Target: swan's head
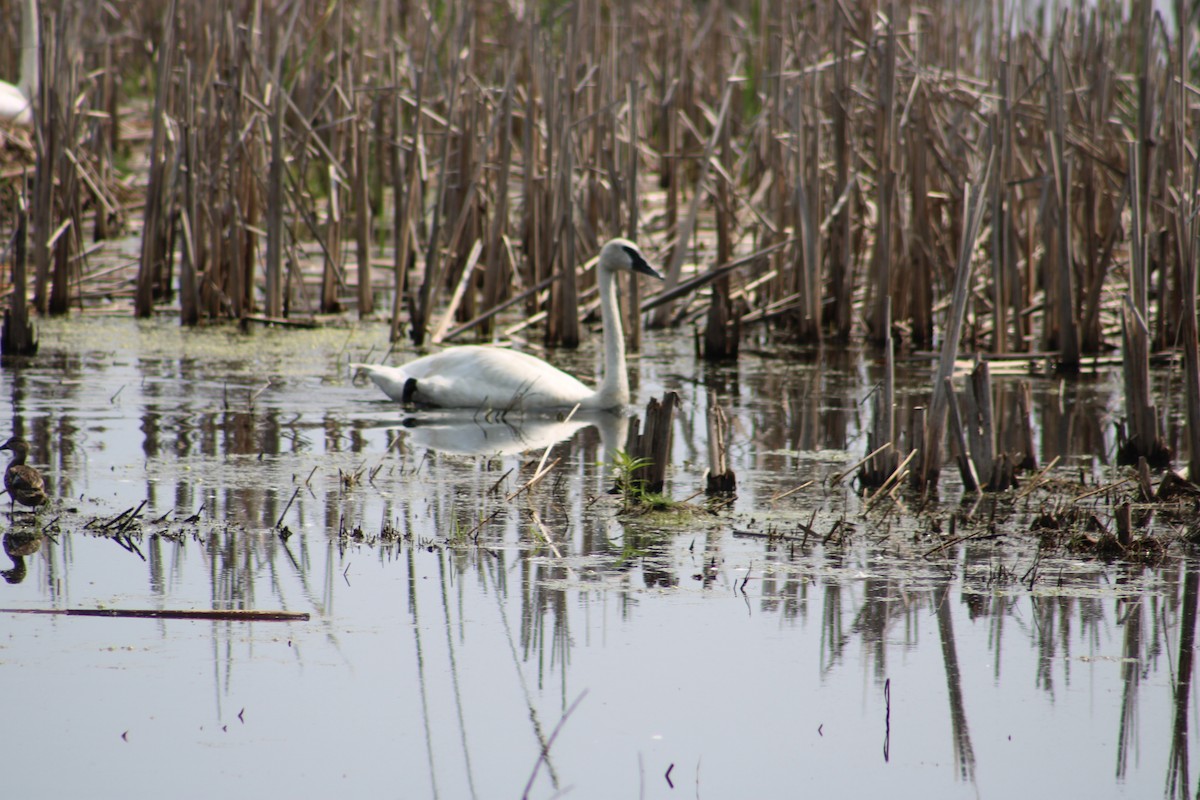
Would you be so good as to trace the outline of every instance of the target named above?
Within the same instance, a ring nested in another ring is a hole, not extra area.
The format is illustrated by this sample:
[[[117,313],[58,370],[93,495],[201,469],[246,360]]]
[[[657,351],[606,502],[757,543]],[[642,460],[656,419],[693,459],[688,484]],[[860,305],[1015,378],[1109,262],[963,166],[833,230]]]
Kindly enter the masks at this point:
[[[614,272],[626,271],[649,276],[662,280],[663,276],[645,260],[636,244],[626,239],[616,238],[605,244],[601,251],[599,258],[599,268]]]

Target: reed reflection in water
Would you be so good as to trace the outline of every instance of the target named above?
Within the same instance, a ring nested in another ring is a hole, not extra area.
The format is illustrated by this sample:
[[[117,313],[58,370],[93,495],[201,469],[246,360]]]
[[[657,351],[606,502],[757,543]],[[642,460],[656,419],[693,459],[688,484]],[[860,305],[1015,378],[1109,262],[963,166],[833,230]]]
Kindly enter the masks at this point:
[[[620,515],[605,457],[625,420],[471,420],[467,426],[367,399],[341,376],[336,344],[289,334],[290,357],[270,336],[217,358],[154,351],[108,362],[86,348],[0,374],[19,429],[57,497],[38,550],[22,557],[23,579],[3,586],[5,608],[130,607],[301,610],[314,614],[311,624],[50,621],[8,614],[0,673],[27,686],[8,709],[25,727],[1,740],[13,758],[49,767],[39,741],[57,740],[56,766],[88,751],[102,764],[82,771],[54,769],[54,782],[17,775],[14,790],[76,794],[97,779],[129,780],[131,759],[156,765],[138,780],[219,790],[244,779],[265,791],[386,793],[400,771],[413,795],[487,797],[520,795],[541,753],[533,796],[662,794],[668,767],[677,788],[716,796],[771,795],[798,784],[833,796],[884,790],[897,780],[940,796],[1011,795],[1034,783],[1048,794],[1189,794],[1192,648],[1197,567],[1183,551],[1160,566],[1097,562],[1039,546],[1029,527],[1038,506],[1002,498],[976,504],[949,491],[930,509],[866,514],[853,490],[828,481],[859,456],[875,365],[849,355],[844,361],[744,359],[737,368],[664,369],[689,362],[672,341],[648,341],[638,383],[643,397],[670,389],[682,394],[668,492],[681,499],[702,486],[708,392],[729,410],[740,497],[729,511],[676,517]],[[1113,391],[1105,382],[1034,382],[1031,388],[1041,462],[1065,455],[1071,474],[1106,475]],[[137,527],[120,537],[104,525],[145,501]],[[258,765],[278,759],[295,766],[262,785]],[[997,409],[1014,406],[1016,386],[999,381]],[[768,499],[811,479],[815,484],[774,504]],[[544,480],[521,492],[542,465],[558,462]],[[898,401],[916,403],[915,374]],[[451,433],[485,445],[448,444]]]

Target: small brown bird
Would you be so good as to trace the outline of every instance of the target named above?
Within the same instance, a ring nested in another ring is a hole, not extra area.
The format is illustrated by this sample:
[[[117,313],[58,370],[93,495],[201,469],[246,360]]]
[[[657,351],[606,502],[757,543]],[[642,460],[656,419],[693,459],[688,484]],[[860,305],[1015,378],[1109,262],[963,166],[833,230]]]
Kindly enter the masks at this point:
[[[10,514],[12,510],[14,501],[34,508],[48,503],[44,479],[36,468],[24,464],[29,450],[28,445],[23,439],[14,436],[0,446],[0,450],[9,450],[14,454],[4,473],[4,486],[10,497]]]

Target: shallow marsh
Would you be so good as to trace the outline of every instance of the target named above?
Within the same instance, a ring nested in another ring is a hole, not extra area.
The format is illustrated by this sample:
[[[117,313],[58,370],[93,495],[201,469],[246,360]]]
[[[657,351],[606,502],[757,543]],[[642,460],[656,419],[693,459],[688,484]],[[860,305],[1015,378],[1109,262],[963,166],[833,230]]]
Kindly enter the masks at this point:
[[[308,612],[308,621],[100,619],[3,613],[0,660],[8,716],[0,742],[13,765],[5,786],[20,796],[291,796],[518,797],[607,797],[859,796],[881,790],[938,797],[1011,797],[1034,786],[1045,796],[1189,794],[1195,704],[1187,693],[1199,573],[1172,520],[1156,515],[1150,531],[1173,544],[1154,565],[1080,556],[1030,530],[1035,514],[1068,489],[983,501],[960,497],[948,475],[938,502],[921,507],[914,497],[867,512],[851,485],[830,480],[863,456],[864,405],[879,367],[861,354],[744,354],[737,368],[704,367],[686,337],[649,334],[634,367],[639,403],[670,388],[682,394],[668,493],[679,501],[703,488],[707,391],[730,412],[738,499],[722,510],[647,516],[623,513],[603,458],[626,421],[607,417],[532,426],[406,414],[369,386],[350,381],[345,365],[387,340],[383,328],[181,332],[175,324],[100,317],[42,323],[39,359],[5,364],[0,384],[57,500],[35,523],[47,534],[17,582],[0,586],[4,609],[248,609]],[[1111,463],[1117,382],[1104,376],[1069,383],[1033,377],[1040,464],[1062,457],[1055,478],[1096,487],[1123,477]],[[903,368],[898,405],[919,403],[928,386],[928,363]],[[558,464],[538,486],[509,499],[534,473],[548,444]],[[594,369],[594,349],[553,357],[581,375]],[[137,524],[117,535],[105,524],[143,503]],[[13,531],[36,525],[19,513]]]

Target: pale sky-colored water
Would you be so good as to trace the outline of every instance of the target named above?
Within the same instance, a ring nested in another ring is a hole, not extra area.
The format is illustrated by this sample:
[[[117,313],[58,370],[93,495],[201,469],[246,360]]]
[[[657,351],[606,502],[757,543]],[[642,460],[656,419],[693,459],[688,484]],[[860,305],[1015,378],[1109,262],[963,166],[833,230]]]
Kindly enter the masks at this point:
[[[1195,729],[1196,700],[1175,705],[1181,636],[1194,624],[1196,567],[1180,547],[1157,569],[1074,557],[1055,547],[1039,552],[1028,522],[1041,500],[961,507],[949,476],[940,503],[920,514],[913,505],[865,514],[854,491],[823,482],[864,455],[866,404],[878,365],[853,355],[819,360],[744,355],[738,368],[707,369],[692,357],[690,341],[651,336],[637,365],[640,399],[670,387],[682,393],[669,494],[680,500],[702,487],[706,390],[730,410],[740,495],[731,510],[676,519],[623,517],[601,462],[606,429],[582,427],[551,451],[560,466],[528,496],[505,499],[531,475],[543,452],[489,458],[432,451],[444,429],[410,428],[373,387],[349,383],[343,365],[385,337],[378,328],[318,332],[182,333],[172,324],[77,320],[43,327],[41,357],[0,373],[0,385],[58,499],[41,521],[59,528],[26,563],[23,581],[0,585],[2,608],[238,608],[308,612],[306,622],[265,623],[1,615],[0,678],[9,689],[1,745],[11,763],[5,788],[21,797],[371,796],[521,797],[545,742],[554,737],[530,797],[849,797],[881,792],[927,797],[1073,796],[1146,797],[1170,787],[1173,740],[1189,762],[1197,748],[1174,727],[1177,707]],[[1034,380],[1042,463],[1065,441],[1066,472],[1102,482],[1119,474],[1103,462],[1118,404],[1114,382],[1104,377],[1072,384]],[[145,500],[141,525],[126,546],[91,529]],[[918,403],[925,366],[907,366],[899,404]],[[771,528],[796,536],[812,520],[808,542],[745,536]],[[565,362],[586,374],[595,355],[587,348]],[[773,505],[767,499],[812,478],[819,482]],[[947,546],[951,513],[965,541]],[[280,518],[293,534],[284,542],[272,528]],[[1194,775],[1173,778],[1187,795]]]

